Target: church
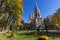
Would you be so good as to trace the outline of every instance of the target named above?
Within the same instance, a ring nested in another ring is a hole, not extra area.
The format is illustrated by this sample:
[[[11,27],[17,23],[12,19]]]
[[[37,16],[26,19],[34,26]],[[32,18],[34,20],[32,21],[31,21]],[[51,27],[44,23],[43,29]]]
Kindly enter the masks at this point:
[[[41,26],[43,22],[43,18],[42,20],[40,10],[38,7],[37,1],[35,4],[34,12],[30,14],[28,23],[32,25],[32,29],[36,29],[39,28],[43,29],[45,28]]]

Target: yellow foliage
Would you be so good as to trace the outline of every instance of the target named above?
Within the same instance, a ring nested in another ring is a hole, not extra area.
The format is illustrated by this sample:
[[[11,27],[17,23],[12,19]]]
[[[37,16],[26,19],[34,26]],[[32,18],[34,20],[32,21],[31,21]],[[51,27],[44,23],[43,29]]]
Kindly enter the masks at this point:
[[[40,36],[41,39],[48,40],[48,37],[44,35]]]
[[[59,28],[60,28],[60,16],[56,15],[55,14],[52,18],[52,21],[54,25],[55,26]]]
[[[0,2],[1,3],[5,5],[1,6],[0,5],[1,11],[1,12],[6,13],[6,11],[9,15],[9,19],[8,17],[9,20],[11,16],[15,18],[13,19],[17,19],[13,21],[17,21],[16,22],[18,26],[23,25],[21,22],[22,20],[22,16],[21,15],[23,11],[23,6],[22,8],[23,4],[22,6],[22,0],[1,0],[4,2]],[[6,20],[6,17],[4,17],[3,20],[3,22],[5,18]],[[11,20],[10,19],[10,21],[11,21]]]
[[[58,24],[54,24],[59,28],[60,28],[60,25]]]
[[[1,37],[0,40],[2,40]]]
[[[29,29],[28,32],[31,32]]]

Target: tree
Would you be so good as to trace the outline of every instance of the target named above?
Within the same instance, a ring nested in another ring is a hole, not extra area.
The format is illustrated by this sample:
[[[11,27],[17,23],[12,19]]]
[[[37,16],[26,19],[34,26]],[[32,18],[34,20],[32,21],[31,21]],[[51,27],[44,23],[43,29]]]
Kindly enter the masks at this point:
[[[2,14],[9,15],[5,18],[5,22],[7,29],[9,29],[11,24],[14,23],[16,23],[19,28],[21,23],[22,18],[21,15],[23,11],[22,4],[22,0],[0,0],[0,14]],[[3,18],[3,20],[4,20],[4,19]],[[4,21],[3,22],[4,24]]]
[[[60,28],[60,8],[55,12],[57,13],[54,13],[53,17],[52,15],[52,21],[54,25],[55,26],[59,28]]]
[[[45,18],[44,21],[46,32],[47,36],[48,34],[48,18]]]

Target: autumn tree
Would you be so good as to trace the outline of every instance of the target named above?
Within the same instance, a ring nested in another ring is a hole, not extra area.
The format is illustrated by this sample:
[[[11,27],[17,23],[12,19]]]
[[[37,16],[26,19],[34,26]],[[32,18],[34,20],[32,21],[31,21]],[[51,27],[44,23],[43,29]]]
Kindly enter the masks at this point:
[[[52,18],[52,21],[54,25],[55,26],[59,28],[60,28],[60,7],[56,12],[56,14],[55,12]]]
[[[0,0],[0,14],[6,14],[5,15],[6,16],[5,19],[1,16],[0,17],[2,17],[0,20],[4,20],[2,22],[4,23],[5,21],[6,27],[8,30],[9,30],[12,23],[13,23],[13,25],[16,23],[18,27],[17,28],[18,30],[21,24],[22,26],[21,22],[22,20],[22,16],[21,15],[23,11],[22,4],[22,0]],[[4,15],[3,15],[3,16],[4,16]]]

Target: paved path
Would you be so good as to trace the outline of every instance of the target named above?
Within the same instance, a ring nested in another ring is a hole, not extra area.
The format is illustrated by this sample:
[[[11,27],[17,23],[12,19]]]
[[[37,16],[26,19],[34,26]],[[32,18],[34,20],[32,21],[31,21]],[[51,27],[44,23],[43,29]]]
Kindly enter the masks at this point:
[[[48,32],[60,32],[60,30],[48,30]],[[41,30],[39,31],[46,32],[46,30],[45,30]]]

